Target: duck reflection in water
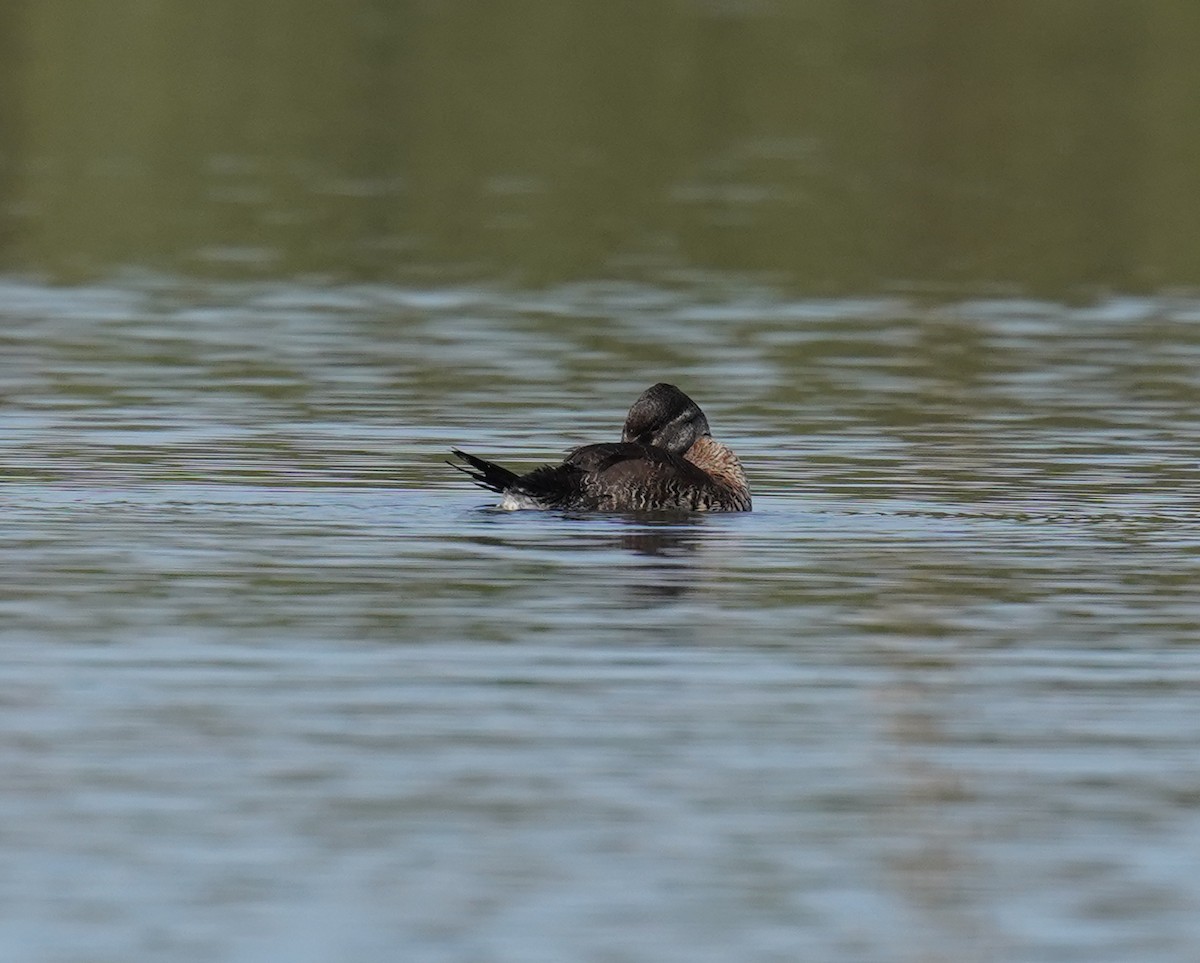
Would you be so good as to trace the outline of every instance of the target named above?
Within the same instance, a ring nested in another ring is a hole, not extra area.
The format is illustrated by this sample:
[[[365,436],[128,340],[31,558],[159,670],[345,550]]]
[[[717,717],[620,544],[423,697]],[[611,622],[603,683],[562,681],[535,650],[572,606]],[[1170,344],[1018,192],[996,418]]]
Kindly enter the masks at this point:
[[[702,527],[706,517],[695,513],[658,516],[642,513],[636,516],[625,516],[628,526],[615,541],[622,549],[643,558],[630,567],[624,586],[631,601],[640,607],[679,599],[693,594],[704,581],[697,576],[697,565],[707,542]]]
[[[674,385],[659,383],[644,391],[629,410],[620,442],[588,445],[573,450],[561,464],[543,466],[521,475],[487,460],[452,448],[452,452],[467,465],[454,465],[480,487],[501,494],[500,509],[558,509],[574,512],[738,512],[751,510],[751,499],[747,478],[735,453],[712,437],[706,416],[696,403]]]

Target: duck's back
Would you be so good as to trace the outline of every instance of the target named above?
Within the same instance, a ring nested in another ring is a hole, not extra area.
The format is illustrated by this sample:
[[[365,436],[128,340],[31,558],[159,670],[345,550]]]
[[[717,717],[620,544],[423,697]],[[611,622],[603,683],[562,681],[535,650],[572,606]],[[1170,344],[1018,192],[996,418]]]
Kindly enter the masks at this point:
[[[649,510],[742,511],[750,509],[748,492],[739,492],[720,482],[692,461],[657,447],[622,442],[590,445],[574,450],[561,465],[539,468],[520,479],[520,490],[536,499],[560,508],[593,511],[645,511]]]

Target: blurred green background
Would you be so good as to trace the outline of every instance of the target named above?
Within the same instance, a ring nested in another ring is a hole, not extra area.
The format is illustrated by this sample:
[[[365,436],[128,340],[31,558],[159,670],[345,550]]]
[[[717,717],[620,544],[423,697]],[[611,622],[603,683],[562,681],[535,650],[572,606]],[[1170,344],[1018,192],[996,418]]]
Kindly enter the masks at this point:
[[[749,274],[807,295],[912,290],[1071,296],[1110,291],[1156,291],[1200,282],[1200,55],[1200,6],[1191,0],[1142,2],[931,0],[745,0],[445,2],[176,0],[8,0],[0,14],[0,269],[74,282],[134,267],[187,275],[435,282],[491,277],[533,286],[579,278],[669,279],[698,272]]]

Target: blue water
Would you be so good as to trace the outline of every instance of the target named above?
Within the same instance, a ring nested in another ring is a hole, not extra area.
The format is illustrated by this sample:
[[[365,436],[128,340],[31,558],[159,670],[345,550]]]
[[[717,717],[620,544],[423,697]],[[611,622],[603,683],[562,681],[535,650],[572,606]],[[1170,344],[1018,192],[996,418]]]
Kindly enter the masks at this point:
[[[1190,401],[1200,387],[1193,305],[1131,302],[1071,311],[1051,305],[978,303],[926,311],[908,304],[713,300],[705,312],[665,291],[505,293],[225,288],[198,306],[163,281],[156,288],[9,290],[0,577],[0,958],[27,961],[229,960],[628,961],[1192,961],[1200,944],[1200,847],[1198,523]],[[686,386],[745,462],[756,492],[753,514],[662,520],[501,512],[441,462],[451,443],[521,467],[615,433],[636,390],[663,377]],[[563,319],[613,314],[604,337]],[[956,343],[991,346],[971,368]],[[613,375],[618,357],[651,357]]]

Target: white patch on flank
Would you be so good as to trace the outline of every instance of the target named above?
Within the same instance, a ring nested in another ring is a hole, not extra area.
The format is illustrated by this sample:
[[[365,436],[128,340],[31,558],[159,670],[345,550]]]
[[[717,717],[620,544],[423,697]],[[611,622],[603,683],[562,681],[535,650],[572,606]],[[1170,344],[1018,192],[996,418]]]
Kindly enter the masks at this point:
[[[536,509],[540,507],[536,501],[529,496],[510,491],[506,491],[498,507],[503,510],[512,511],[528,509]]]

